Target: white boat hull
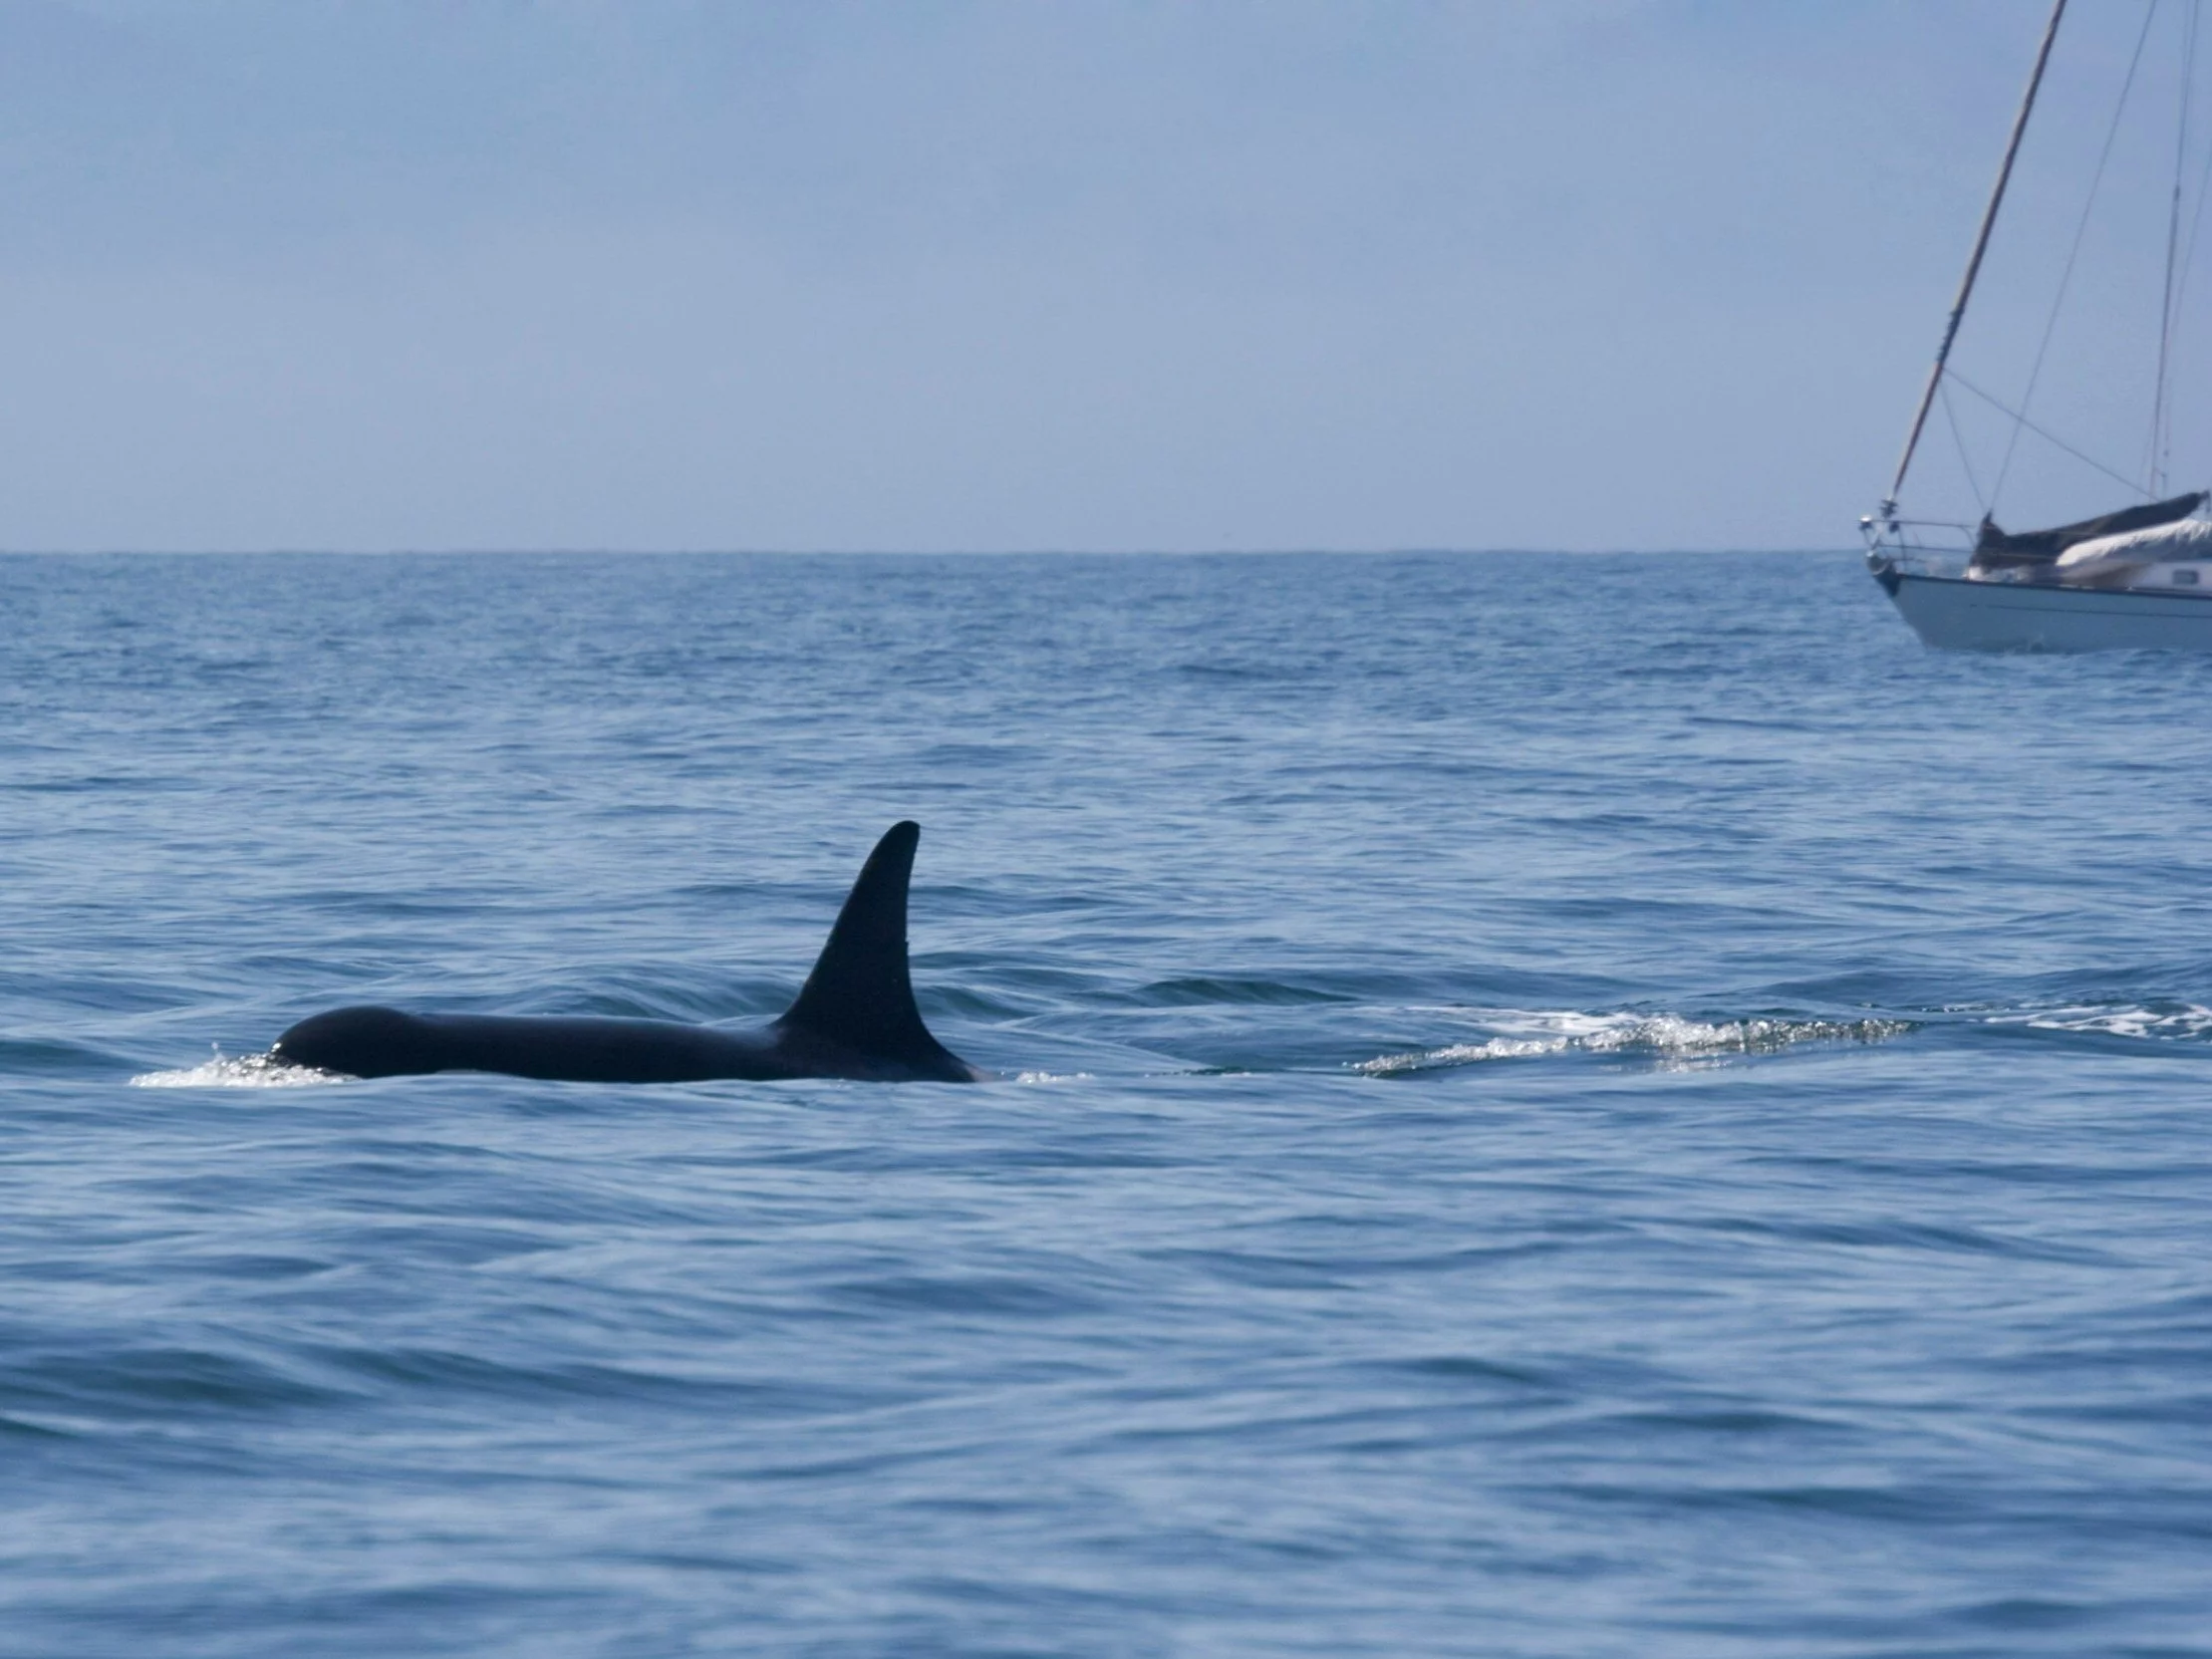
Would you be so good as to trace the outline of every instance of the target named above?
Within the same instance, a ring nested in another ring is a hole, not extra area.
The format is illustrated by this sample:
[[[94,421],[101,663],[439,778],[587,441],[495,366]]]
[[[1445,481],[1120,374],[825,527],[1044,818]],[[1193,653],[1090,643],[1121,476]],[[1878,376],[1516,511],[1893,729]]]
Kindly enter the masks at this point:
[[[1929,647],[1960,650],[2073,652],[2120,649],[2154,649],[2212,652],[2212,594],[2091,589],[1977,581],[1883,570],[1877,576],[1906,621]]]

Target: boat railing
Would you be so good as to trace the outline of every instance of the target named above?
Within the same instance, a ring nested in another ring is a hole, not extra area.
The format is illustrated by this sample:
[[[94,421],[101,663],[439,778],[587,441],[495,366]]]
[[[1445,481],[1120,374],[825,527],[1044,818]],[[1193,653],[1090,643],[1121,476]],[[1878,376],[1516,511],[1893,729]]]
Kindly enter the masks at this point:
[[[1859,520],[1869,568],[1879,575],[1886,570],[1914,575],[1958,577],[1963,574],[1974,550],[1977,526],[1945,520],[1924,520],[1869,514]]]

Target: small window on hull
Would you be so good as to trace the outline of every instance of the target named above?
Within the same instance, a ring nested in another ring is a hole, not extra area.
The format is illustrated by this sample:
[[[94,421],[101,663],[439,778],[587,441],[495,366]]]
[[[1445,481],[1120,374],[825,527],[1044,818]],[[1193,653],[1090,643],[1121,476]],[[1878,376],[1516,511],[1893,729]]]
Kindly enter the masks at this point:
[[[2200,573],[2195,569],[2176,569],[2171,576],[2174,584],[2191,586],[2198,585],[2200,580]]]

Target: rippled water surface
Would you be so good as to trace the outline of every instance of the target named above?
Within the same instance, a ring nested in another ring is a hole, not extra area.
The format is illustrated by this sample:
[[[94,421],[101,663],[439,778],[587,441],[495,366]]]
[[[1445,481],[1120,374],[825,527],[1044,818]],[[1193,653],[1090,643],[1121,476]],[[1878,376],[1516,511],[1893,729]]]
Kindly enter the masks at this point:
[[[605,559],[509,558],[0,559],[0,1652],[9,1655],[2212,1655],[2212,660],[1978,658],[1924,652],[1848,558]],[[256,1059],[294,1018],[343,1002],[742,1021],[789,1000],[873,837],[904,815],[924,822],[912,931],[924,1012],[952,1048],[1008,1076],[980,1087],[823,1083],[610,1087],[467,1075],[331,1083]]]

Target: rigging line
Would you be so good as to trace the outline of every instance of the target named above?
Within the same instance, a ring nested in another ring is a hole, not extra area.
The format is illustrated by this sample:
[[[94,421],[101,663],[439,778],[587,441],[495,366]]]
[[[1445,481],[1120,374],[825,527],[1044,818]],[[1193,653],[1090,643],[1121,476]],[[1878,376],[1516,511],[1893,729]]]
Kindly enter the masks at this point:
[[[2175,300],[2175,348],[2177,352],[2187,312],[2187,297],[2208,194],[2212,194],[2212,145],[2207,145],[2203,165],[2200,173],[2189,233],[2183,247]],[[2169,424],[2168,439],[2168,457],[2170,461],[2171,431]]]
[[[2176,290],[2177,344],[2178,340],[2179,320],[2185,316],[2187,290],[2193,270],[2194,257],[2204,217],[2204,211],[2208,194],[2212,194],[2212,144],[2207,144],[2192,213],[2189,234],[2183,245],[2179,282]]]
[[[2169,366],[2174,324],[2175,283],[2194,72],[2201,4],[2192,0],[2184,28],[2181,92],[2176,134],[2174,180],[2171,193],[2150,445],[2147,460],[2148,492],[2154,499],[2159,495],[2168,436],[2166,428],[2170,395]]]
[[[1916,412],[1882,510],[1893,511],[1974,287],[2067,5],[2068,0],[2055,0],[2024,96],[2011,132],[2001,166],[1928,379]]]
[[[2118,483],[2132,493],[2148,495],[2139,481],[2130,478],[2099,461],[2013,410],[1954,370],[1946,370],[1945,378],[2004,414],[2020,421],[2023,426],[2069,454]]]
[[[2105,172],[2161,0],[2147,0],[2143,21],[2102,145],[2045,329],[2019,404],[2020,417],[2014,421],[2006,449],[1991,492],[1990,510],[2001,496],[2017,451],[2019,439],[2074,276]]]
[[[1976,479],[1969,450],[1958,422],[1948,385],[1944,384],[1939,393],[1942,408],[1957,449],[1962,470],[1984,516],[1989,516],[1992,503],[1983,493]]]
[[[2162,343],[2160,374],[2164,392],[2157,414],[2160,437],[2154,493],[2160,493],[2169,480],[2173,434],[2172,406],[2175,388],[2168,367],[2173,349],[2177,346],[2182,324],[2182,302],[2195,241],[2195,217],[2193,213],[2189,238],[2182,246],[2181,265],[2168,281],[2172,295]],[[2183,64],[2184,80],[2181,122],[2182,139],[2176,154],[2175,209],[2178,224],[2188,124],[2196,85],[2201,0],[2191,0]],[[2197,208],[2201,213],[2201,194]]]

